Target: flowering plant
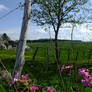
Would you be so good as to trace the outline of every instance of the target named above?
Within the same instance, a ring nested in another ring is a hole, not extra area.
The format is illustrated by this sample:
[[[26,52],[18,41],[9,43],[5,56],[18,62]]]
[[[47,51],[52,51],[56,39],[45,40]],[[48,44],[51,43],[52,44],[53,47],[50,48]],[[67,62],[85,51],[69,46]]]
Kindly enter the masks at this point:
[[[63,71],[67,71],[73,68],[73,64],[72,66],[66,66],[64,65],[62,66],[60,71],[63,72]]]
[[[62,66],[60,70],[60,72],[63,72],[69,75],[71,75],[73,67],[75,67],[73,65],[69,66],[71,65],[67,66],[63,65]]]
[[[30,74],[23,75],[19,78],[18,79],[19,74],[17,73],[16,73],[13,80],[12,81],[11,86],[14,85],[15,81],[18,85],[18,90],[17,88],[18,92],[22,91],[25,92],[27,91],[30,92],[35,92],[39,90],[40,88],[40,86],[35,85],[33,80],[28,79],[29,75]],[[43,90],[45,90],[45,92],[55,92],[55,90],[49,87],[48,88],[44,87],[43,88],[42,86]]]
[[[92,74],[89,74],[89,73],[86,68],[81,68],[83,69],[78,69],[78,75],[81,76],[82,76],[82,80],[81,81],[84,87],[92,86]]]

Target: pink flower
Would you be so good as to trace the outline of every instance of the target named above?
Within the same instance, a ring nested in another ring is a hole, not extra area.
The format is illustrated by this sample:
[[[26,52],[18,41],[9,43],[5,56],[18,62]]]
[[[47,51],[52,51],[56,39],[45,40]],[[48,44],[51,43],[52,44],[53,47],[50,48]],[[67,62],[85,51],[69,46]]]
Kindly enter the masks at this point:
[[[24,75],[26,76],[22,75],[21,78],[22,79],[27,80],[29,75],[29,74]]]
[[[69,66],[65,66],[66,69],[71,67]]]
[[[83,76],[83,79],[81,81],[84,87],[91,86],[92,86],[92,74],[89,74],[89,72],[85,72],[88,70],[85,68],[81,68],[83,69],[79,69],[78,72],[79,76]]]
[[[88,86],[92,86],[92,80],[90,81],[89,79]]]
[[[24,75],[27,77],[29,77],[29,74]]]
[[[14,84],[16,81],[19,75],[19,73],[16,73],[12,81],[11,86],[14,85]]]
[[[92,86],[92,76],[89,75],[89,77],[88,80],[89,78],[88,86]]]
[[[21,78],[22,79],[26,80],[27,79],[26,76],[22,75]]]
[[[89,81],[92,81],[92,76],[89,75]]]
[[[64,69],[65,65],[62,66],[60,71],[62,72],[65,68]]]
[[[87,87],[88,85],[87,81],[83,79],[81,81],[84,87]]]
[[[32,92],[37,91],[39,88],[36,86],[32,86],[30,89]]]
[[[55,92],[54,91],[52,88],[48,88],[47,91],[51,92]]]
[[[84,74],[87,69],[85,68],[81,68],[83,69],[78,69],[78,75],[80,76],[84,75]]]
[[[83,77],[85,79],[89,77],[89,72],[84,72]]]
[[[61,71],[66,70],[67,72],[67,69],[72,69],[73,68],[73,64],[72,66],[66,66],[64,65],[62,66],[60,71],[63,72]]]
[[[73,68],[73,64],[72,66],[69,67],[72,68]]]
[[[69,69],[73,68],[73,64],[72,66],[67,66],[64,68]]]
[[[82,79],[81,81],[84,87],[91,86],[92,86],[92,80],[89,80],[89,78],[85,78],[87,79]]]
[[[68,65],[70,66],[65,66],[66,69],[71,68],[69,69],[73,68],[73,64],[72,66]]]
[[[11,85],[15,85],[13,84],[15,83],[17,79],[15,77],[12,81]]]

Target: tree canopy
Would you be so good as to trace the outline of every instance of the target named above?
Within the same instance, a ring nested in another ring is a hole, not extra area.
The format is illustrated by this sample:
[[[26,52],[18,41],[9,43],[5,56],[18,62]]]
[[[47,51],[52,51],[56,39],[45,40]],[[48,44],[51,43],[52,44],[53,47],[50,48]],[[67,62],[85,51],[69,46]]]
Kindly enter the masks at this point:
[[[34,0],[33,3],[31,12],[32,16],[31,18],[33,22],[37,23],[37,25],[44,26],[48,26],[48,25],[53,27],[55,34],[55,52],[57,65],[59,68],[58,64],[59,66],[59,60],[58,45],[58,33],[60,28],[62,24],[67,22],[72,23],[79,23],[80,20],[81,22],[81,17],[79,15],[80,13],[78,12],[82,12],[79,10],[81,10],[81,6],[87,3],[88,0]]]
[[[53,26],[54,30],[54,31],[61,26],[62,23],[70,22],[77,23],[81,20],[83,19],[79,16],[79,14],[77,13],[81,12],[80,9],[81,11],[81,6],[87,3],[88,0],[42,0],[42,1],[40,0],[36,1],[34,0],[34,4],[32,8],[32,18],[33,22],[34,22],[41,26],[44,25],[48,25]],[[76,18],[75,16],[76,14]]]

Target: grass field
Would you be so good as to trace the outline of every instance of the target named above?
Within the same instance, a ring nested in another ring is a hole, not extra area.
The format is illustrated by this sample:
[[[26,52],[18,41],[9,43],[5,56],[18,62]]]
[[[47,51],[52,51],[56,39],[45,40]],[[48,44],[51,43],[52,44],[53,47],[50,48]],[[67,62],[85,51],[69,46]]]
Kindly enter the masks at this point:
[[[84,88],[82,85],[80,78],[78,76],[78,72],[76,71],[76,74],[72,74],[74,75],[70,77],[65,74],[66,75],[62,75],[64,83],[65,89],[65,91],[61,90],[63,89],[62,84],[60,87],[60,80],[59,76],[60,78],[58,70],[57,72],[57,67],[55,63],[55,56],[54,52],[55,52],[53,48],[51,47],[54,47],[54,43],[44,42],[45,43],[36,42],[38,43],[34,42],[36,43],[28,43],[28,45],[33,47],[30,51],[26,51],[25,56],[26,62],[24,66],[24,68],[22,74],[30,73],[30,78],[35,79],[37,84],[40,85],[50,86],[55,88],[57,91],[55,92],[73,92],[75,91],[73,91],[71,87],[72,87],[77,91],[74,92],[85,92],[92,92],[92,91],[91,87]],[[83,67],[90,68],[90,72],[91,70],[91,66],[92,58],[91,56],[88,64],[88,61],[90,49],[92,48],[92,43],[84,42],[73,42],[74,50],[74,55],[73,57],[73,52],[71,46],[71,42],[59,42],[59,47],[63,47],[60,50],[60,57],[61,67],[64,64],[71,65],[75,62],[77,63],[74,65],[76,68],[76,70],[80,68]],[[0,53],[0,59],[1,59],[8,70],[8,71],[12,73],[13,71],[15,61],[16,57],[16,51],[1,50]],[[12,89],[8,91],[7,91],[5,87],[0,83],[0,92],[15,92]],[[38,49],[38,50],[37,54],[35,58],[35,61],[32,61],[32,58],[34,54],[36,47],[42,47]],[[47,56],[47,47],[50,46],[50,59],[48,63]],[[78,49],[78,57],[77,62],[74,58],[76,55]],[[70,50],[70,58],[68,61],[68,50]],[[1,65],[0,70],[2,70],[3,69]]]
[[[78,63],[87,63],[89,58],[90,60],[89,59],[89,63],[91,63],[92,57],[91,49],[92,47],[92,43],[88,42],[90,43],[86,42],[73,42],[74,51],[71,47],[73,46],[71,46],[71,42],[59,42],[59,45],[60,49],[59,47],[60,57],[60,62],[63,63],[72,63],[74,61]],[[52,42],[53,43],[46,42],[40,43],[42,42],[34,42],[36,43],[31,43],[29,44],[28,42],[28,45],[33,47],[28,51],[26,51],[25,55],[26,61],[32,61],[32,58],[35,52],[37,46],[38,47],[39,47],[37,54],[35,58],[35,61],[46,62],[49,60],[46,58],[48,57],[47,54],[47,48],[49,45],[49,54],[50,58],[49,56],[50,60],[49,61],[52,62],[56,61],[55,60],[55,56],[54,43]],[[16,51],[2,50],[0,52],[0,57],[2,60],[5,59],[14,59],[15,61],[16,55]],[[77,61],[75,61],[75,57],[77,56]],[[89,52],[90,54],[90,58],[89,57]],[[78,56],[77,54],[78,51]],[[68,56],[69,54],[69,58]]]

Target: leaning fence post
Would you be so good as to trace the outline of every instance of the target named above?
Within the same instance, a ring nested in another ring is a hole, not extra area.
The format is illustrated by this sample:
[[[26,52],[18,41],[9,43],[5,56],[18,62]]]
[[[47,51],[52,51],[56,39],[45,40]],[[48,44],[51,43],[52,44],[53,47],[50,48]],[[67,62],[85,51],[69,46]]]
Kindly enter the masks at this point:
[[[85,51],[83,49],[82,56],[84,60],[85,57]]]
[[[39,47],[37,47],[33,56],[32,59],[34,61],[37,54],[38,50]]]
[[[70,48],[68,48],[67,53],[67,57],[68,55],[67,60],[69,63],[70,59]]]

